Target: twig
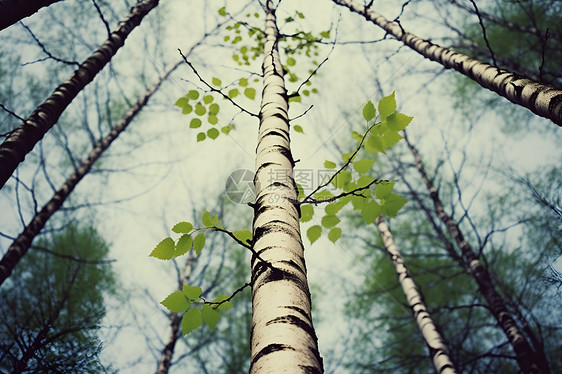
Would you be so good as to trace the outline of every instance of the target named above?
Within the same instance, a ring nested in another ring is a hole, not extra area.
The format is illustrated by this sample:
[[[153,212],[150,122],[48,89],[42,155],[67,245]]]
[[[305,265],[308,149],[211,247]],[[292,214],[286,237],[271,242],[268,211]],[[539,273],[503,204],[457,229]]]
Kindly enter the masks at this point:
[[[54,56],[48,51],[44,45],[35,35],[28,26],[26,26],[22,21],[18,22],[24,27],[39,46],[46,55],[50,58],[68,65],[73,65],[79,67],[80,65],[78,62],[74,61],[65,60]]]

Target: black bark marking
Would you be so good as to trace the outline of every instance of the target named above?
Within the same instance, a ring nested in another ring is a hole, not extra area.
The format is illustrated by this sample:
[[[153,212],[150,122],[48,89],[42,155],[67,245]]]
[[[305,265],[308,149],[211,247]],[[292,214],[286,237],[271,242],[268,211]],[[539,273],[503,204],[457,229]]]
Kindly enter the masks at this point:
[[[287,345],[281,344],[270,344],[262,349],[252,360],[251,365],[252,366],[262,357],[274,352],[285,350],[290,350],[294,351],[296,350],[292,347]]]
[[[299,366],[303,371],[304,374],[321,374],[325,372],[323,370],[321,371],[314,367],[310,366],[299,365]],[[320,358],[320,362],[322,362],[321,356]],[[322,366],[323,368],[323,365]]]

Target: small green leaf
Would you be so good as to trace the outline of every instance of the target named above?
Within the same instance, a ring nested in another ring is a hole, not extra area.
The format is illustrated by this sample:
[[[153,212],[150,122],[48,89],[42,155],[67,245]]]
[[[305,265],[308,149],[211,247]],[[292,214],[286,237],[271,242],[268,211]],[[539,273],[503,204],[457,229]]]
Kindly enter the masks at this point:
[[[208,122],[213,125],[217,124],[218,123],[218,119],[216,115],[210,114],[208,118]]]
[[[403,138],[398,132],[389,130],[385,132],[383,139],[383,143],[385,147],[385,149],[390,147],[395,144],[400,140]]]
[[[182,114],[187,114],[191,113],[193,109],[191,105],[188,104],[182,108]]]
[[[368,172],[371,168],[375,160],[365,159],[363,160],[354,161],[353,163],[355,170],[359,173],[364,173]]]
[[[363,218],[366,223],[374,223],[376,219],[380,214],[381,216],[381,207],[378,203],[373,200],[370,200],[366,202],[361,210],[361,213]]]
[[[175,244],[174,240],[169,237],[167,237],[160,242],[152,251],[149,256],[157,258],[163,260],[168,260],[172,258],[174,254]]]
[[[189,308],[190,302],[186,298],[184,294],[180,291],[175,291],[166,297],[161,303],[165,307],[172,312],[176,313],[180,313],[185,312]]]
[[[328,235],[328,239],[331,241],[335,243],[341,236],[342,232],[341,228],[337,227],[335,227],[331,229]]]
[[[311,226],[307,231],[307,236],[309,240],[311,243],[312,244],[319,238],[320,238],[322,231],[322,227],[318,225],[313,225],[315,226]]]
[[[339,200],[326,205],[325,210],[326,214],[329,215],[334,215],[338,213],[350,200],[349,199],[345,200],[341,199]]]
[[[292,66],[294,66],[296,64],[296,60],[294,58],[290,57],[288,59],[287,57],[286,63],[287,61],[287,65]]]
[[[197,100],[199,97],[199,92],[196,90],[190,90],[186,96],[190,98],[190,99]]]
[[[413,117],[408,116],[401,113],[396,113],[396,112],[386,117],[386,122],[390,130],[398,131],[403,130],[408,126],[411,121],[412,121]]]
[[[182,222],[177,223],[172,229],[173,232],[178,233],[189,233],[193,228],[192,224],[189,222],[182,221]]]
[[[334,197],[334,196],[330,191],[326,190],[314,194],[314,197],[316,200],[323,201],[327,200]]]
[[[305,198],[304,191],[304,189],[300,184],[296,183],[297,189],[297,195],[298,193],[297,199],[301,200]]]
[[[327,160],[327,161],[324,162],[324,167],[328,169],[332,169],[336,168],[337,165],[333,162]]]
[[[383,206],[386,215],[390,217],[396,217],[398,212],[407,201],[407,199],[397,194],[392,193],[385,198]]]
[[[381,137],[377,135],[371,135],[367,140],[365,143],[365,149],[369,152],[379,152],[384,153],[384,145]]]
[[[378,110],[381,116],[381,119],[383,119],[395,112],[396,108],[395,92],[392,93],[392,94],[382,98],[379,102],[378,105]]]
[[[225,8],[226,7],[221,7],[218,11],[219,15],[224,16],[228,15],[227,14]]]
[[[194,110],[197,115],[201,116],[205,114],[206,112],[206,107],[201,104],[202,103],[197,103],[195,106],[195,110]]]
[[[293,127],[295,131],[300,133],[304,133],[304,132],[301,126],[299,125],[294,125]]]
[[[307,222],[311,220],[314,214],[314,209],[312,205],[301,205],[300,208],[301,216],[300,221],[303,222]]]
[[[232,126],[230,125],[226,125],[228,126],[225,126],[221,128],[221,132],[225,133],[223,134],[227,134],[232,130]]]
[[[174,257],[176,257],[181,256],[185,254],[191,249],[192,243],[192,239],[191,235],[185,234],[180,237],[180,238],[177,243],[176,248],[174,255]]]
[[[371,183],[376,179],[365,174],[365,176],[361,176],[357,181],[357,187],[362,188],[360,187],[365,187]]]
[[[181,325],[182,327],[182,331],[183,335],[185,335],[201,326],[202,322],[202,317],[200,309],[196,308],[190,308],[183,316]]]
[[[206,136],[204,132],[201,132],[197,134],[197,142],[204,141],[206,138]]]
[[[193,240],[193,248],[197,255],[199,255],[204,246],[205,242],[205,235],[203,234],[198,234]]]
[[[231,302],[227,301],[224,302],[216,307],[217,310],[221,311],[225,311],[233,307],[233,305]],[[219,295],[213,302],[214,303],[220,303],[225,300],[229,299],[230,296],[223,295]]]
[[[239,86],[244,87],[246,87],[248,84],[248,80],[245,78],[241,78],[239,82]]]
[[[220,87],[222,84],[221,80],[219,78],[215,77],[213,77],[212,80],[212,84],[215,86]]]
[[[352,157],[354,152],[349,152],[351,153],[344,154],[343,153],[341,157],[344,162],[347,162]]]
[[[257,91],[253,88],[249,87],[244,90],[244,95],[252,100],[254,100],[256,92]]]
[[[209,106],[209,114],[215,115],[219,113],[220,107],[217,103],[214,103]]]
[[[198,128],[202,125],[202,121],[198,118],[193,118],[190,122],[190,128]]]
[[[337,225],[340,221],[340,220],[337,216],[333,215],[325,215],[322,219],[321,224],[326,228],[331,228]]]
[[[221,316],[221,313],[207,304],[204,304],[201,310],[202,318],[204,322],[208,325],[211,330],[214,330]]]
[[[213,226],[212,219],[208,211],[206,209],[202,216],[202,221],[203,225],[207,227],[211,227]]]
[[[365,105],[363,109],[363,115],[364,119],[368,122],[375,118],[376,114],[376,110],[372,102],[370,101],[368,101]]]
[[[330,38],[330,32],[328,31],[324,31],[320,33],[320,36],[324,38]]]
[[[220,134],[220,132],[215,128],[209,128],[211,129],[207,130],[207,136],[212,139],[216,139]]]
[[[348,183],[352,180],[352,175],[350,171],[344,169],[340,171],[332,181],[332,184],[337,188],[342,188]]]
[[[301,96],[299,95],[295,96],[293,96],[289,97],[289,102],[301,102],[302,100],[301,101]]]
[[[182,291],[183,290],[184,295],[191,300],[196,300],[200,297],[202,293],[202,289],[199,287],[195,286],[183,285]]]
[[[203,97],[203,102],[206,104],[210,104],[214,99],[212,95],[207,95]]]
[[[392,192],[395,182],[383,182],[378,184],[376,190],[374,191],[375,195],[378,199],[385,199]]]
[[[228,97],[232,99],[233,98],[237,97],[239,93],[239,91],[236,87],[235,89],[231,89],[228,93]]]
[[[185,96],[180,98],[176,101],[175,105],[181,108],[183,108],[188,105],[189,105],[189,98]]]
[[[236,238],[242,242],[246,244],[248,244],[248,241],[252,239],[252,233],[248,230],[238,230],[233,233]]]

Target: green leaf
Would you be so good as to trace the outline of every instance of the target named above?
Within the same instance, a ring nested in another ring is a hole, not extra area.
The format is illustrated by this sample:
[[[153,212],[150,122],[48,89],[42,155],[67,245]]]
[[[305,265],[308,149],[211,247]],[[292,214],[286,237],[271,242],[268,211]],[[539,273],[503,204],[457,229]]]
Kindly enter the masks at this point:
[[[330,191],[326,190],[319,192],[314,194],[314,198],[317,200],[322,201],[327,200],[334,197],[334,196]]]
[[[201,326],[202,322],[202,317],[200,309],[196,308],[190,308],[183,316],[181,325],[182,327],[182,331],[183,335],[185,335],[192,331]]]
[[[320,36],[324,38],[330,38],[330,32],[328,31],[324,31],[320,33]]]
[[[206,138],[206,136],[204,132],[201,132],[197,134],[197,142],[204,141]]]
[[[344,162],[347,162],[352,157],[354,152],[349,152],[351,153],[344,154],[343,153],[341,157]]]
[[[193,229],[193,225],[189,222],[182,221],[182,222],[177,223],[172,229],[173,232],[178,233],[188,233]]]
[[[245,78],[241,78],[239,82],[239,86],[244,87],[246,87],[248,84],[248,80]]]
[[[376,219],[380,214],[381,216],[381,207],[378,203],[373,200],[368,200],[365,204],[361,210],[361,213],[363,218],[366,223],[374,223]]]
[[[325,211],[327,215],[334,215],[338,213],[350,200],[351,199],[345,199],[345,200],[342,198],[337,201],[327,204],[325,208]]]
[[[203,97],[203,102],[206,104],[210,104],[214,99],[212,95],[207,95]]]
[[[307,222],[311,220],[314,214],[314,209],[312,205],[301,205],[300,208],[301,216],[300,221],[303,222]]]
[[[412,120],[414,118],[400,113],[396,113],[396,112],[386,117],[386,122],[390,130],[397,131],[404,130]]]
[[[193,118],[190,122],[190,128],[198,128],[202,125],[202,121],[198,118]]]
[[[392,192],[395,182],[382,182],[378,184],[376,189],[374,193],[375,193],[375,196],[379,199],[385,199]]]
[[[248,241],[252,239],[252,233],[248,230],[238,230],[233,233],[236,238],[242,242],[246,244],[248,244]]]
[[[215,308],[220,311],[225,311],[233,307],[233,305],[231,302],[227,301],[225,301],[217,307]],[[213,302],[214,303],[219,303],[223,301],[223,300],[227,300],[230,296],[223,295],[219,295]]]
[[[383,206],[384,209],[386,214],[390,217],[396,217],[396,216],[398,212],[407,201],[407,199],[399,195],[392,193],[386,198],[385,198]]]
[[[204,322],[208,325],[211,330],[214,330],[221,316],[221,313],[207,304],[204,304],[201,310],[202,318]]]
[[[223,134],[227,134],[232,130],[232,126],[230,125],[226,125],[228,126],[225,126],[221,128],[221,132],[225,133]]]
[[[369,152],[379,152],[384,153],[384,145],[381,137],[377,135],[371,135],[367,140],[365,143],[365,149]]]
[[[195,106],[195,110],[194,110],[197,115],[201,116],[205,114],[206,112],[206,108],[201,103],[197,103]]]
[[[214,103],[209,106],[209,114],[215,115],[219,112],[220,108],[220,106],[216,103]]]
[[[300,184],[296,183],[297,189],[297,195],[298,193],[297,199],[301,200],[305,198],[304,191],[304,189]]]
[[[191,300],[196,300],[200,297],[202,293],[202,289],[199,287],[195,286],[183,285],[183,295],[184,295]]]
[[[180,98],[176,101],[175,105],[181,108],[183,108],[188,105],[189,105],[189,98],[185,96]]]
[[[293,127],[295,131],[300,133],[304,133],[304,132],[301,126],[299,125],[294,125]]]
[[[203,225],[207,227],[211,227],[213,226],[212,219],[208,211],[206,209],[202,216],[202,221]]]
[[[227,14],[225,8],[226,7],[221,7],[218,11],[219,15],[224,16],[228,15]]]
[[[212,84],[215,86],[220,87],[222,84],[221,80],[219,78],[215,77],[213,77],[212,80]]]
[[[232,99],[233,98],[237,97],[239,95],[239,91],[236,87],[235,89],[231,89],[228,93],[228,97]]]
[[[359,196],[352,196],[351,200],[352,202],[352,204],[355,210],[362,210],[364,207],[367,201],[367,199],[363,197]]]
[[[216,139],[220,134],[220,132],[215,128],[209,128],[211,129],[207,130],[207,136],[212,139]]]
[[[398,132],[388,130],[390,131],[385,132],[383,139],[383,143],[385,147],[385,149],[390,147],[395,144],[400,140],[403,138]]]
[[[341,170],[332,181],[332,184],[337,188],[342,188],[348,183],[352,180],[352,175],[350,171],[346,170]]]
[[[165,307],[172,312],[176,313],[180,313],[185,312],[189,308],[190,302],[186,298],[184,294],[180,291],[175,291],[166,297],[161,303]]]
[[[187,104],[187,105],[183,107],[182,112],[182,114],[187,114],[191,113],[193,109],[191,105]]]
[[[193,240],[193,248],[197,255],[199,255],[204,246],[205,242],[205,235],[203,234],[198,234]]]
[[[383,119],[395,112],[396,108],[395,91],[394,93],[394,90],[392,94],[382,98],[379,102],[378,105],[378,110],[381,116],[381,119]]]
[[[368,122],[375,118],[376,114],[376,110],[372,102],[370,101],[368,101],[365,105],[363,109],[363,115],[364,119]]]
[[[296,64],[296,60],[294,58],[290,57],[286,60],[288,66],[294,66]]]
[[[214,125],[218,123],[218,119],[216,115],[212,114],[210,114],[208,118],[208,122],[213,125]]]
[[[365,176],[361,176],[357,181],[357,187],[362,188],[360,187],[365,187],[371,183],[376,179],[365,174]]]
[[[157,258],[163,260],[168,260],[172,258],[174,254],[175,244],[174,240],[169,237],[167,237],[160,242],[152,251],[149,256]]]
[[[367,159],[363,159],[363,160],[354,161],[353,163],[355,170],[359,173],[364,173],[368,172],[371,168],[374,162],[374,160]]]
[[[337,165],[333,162],[327,160],[327,161],[324,162],[324,167],[328,169],[332,169],[336,168]]]
[[[301,101],[301,96],[299,95],[295,96],[293,96],[289,97],[289,102],[301,102],[302,100]]]
[[[340,219],[335,215],[325,215],[322,219],[321,224],[326,228],[331,228],[337,225],[340,221]]]
[[[331,241],[335,243],[341,236],[342,232],[341,228],[337,227],[335,227],[331,229],[328,235],[328,239]]]
[[[253,88],[249,87],[244,90],[244,95],[252,100],[254,100],[256,94],[256,90]]]
[[[309,240],[311,243],[312,244],[319,238],[320,238],[322,231],[322,227],[318,225],[313,225],[315,226],[311,226],[307,231],[307,236]]]
[[[186,96],[190,98],[190,99],[197,100],[199,97],[199,92],[196,90],[190,90]]]
[[[192,239],[191,235],[185,234],[180,237],[180,238],[177,243],[176,248],[174,255],[174,257],[176,257],[181,256],[185,254],[191,249],[192,243]]]

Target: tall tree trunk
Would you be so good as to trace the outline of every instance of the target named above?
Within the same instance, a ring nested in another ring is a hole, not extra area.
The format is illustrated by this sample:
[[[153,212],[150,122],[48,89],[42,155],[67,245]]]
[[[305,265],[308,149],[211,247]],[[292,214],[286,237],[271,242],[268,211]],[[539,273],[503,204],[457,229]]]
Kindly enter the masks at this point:
[[[113,128],[109,134],[98,142],[85,160],[76,168],[74,172],[66,181],[63,185],[53,196],[50,200],[33,218],[20,235],[16,238],[0,261],[0,286],[10,275],[16,265],[27,252],[29,249],[33,240],[39,233],[49,219],[61,206],[76,186],[89,171],[102,154],[111,144],[128,126],[164,81],[182,62],[178,62],[168,70],[159,78],[158,82],[151,87]]]
[[[144,0],[131,9],[129,14],[110,35],[103,45],[96,50],[66,81],[59,86],[47,100],[37,107],[31,115],[17,128],[11,133],[0,147],[0,188],[3,187],[14,171],[36,144],[56,122],[65,109],[85,86],[92,81],[98,72],[108,63],[125,41],[127,37],[135,27],[139,25],[145,15],[158,5],[158,0]]]
[[[532,80],[477,60],[461,53],[447,48],[441,47],[429,41],[420,38],[404,30],[399,23],[388,20],[381,15],[366,7],[355,3],[349,0],[332,0],[337,4],[344,6],[352,11],[361,15],[387,32],[424,57],[441,64],[446,68],[451,68],[463,74],[486,88],[491,90],[508,99],[512,102],[525,107],[538,115],[549,119],[559,126],[562,126],[562,91],[536,82]]]
[[[428,177],[423,166],[421,159],[417,151],[405,134],[404,138],[415,159],[417,168],[433,202],[435,212],[447,228],[448,232],[454,239],[460,249],[468,268],[469,274],[473,276],[477,283],[480,292],[486,301],[490,311],[503,331],[513,348],[516,355],[516,359],[523,373],[550,373],[547,358],[534,350],[518,326],[514,318],[508,309],[505,301],[496,289],[489,272],[479,259],[476,253],[465,239],[463,234],[456,222],[445,212],[437,191]]]
[[[168,374],[175,346],[180,335],[179,334],[181,322],[181,317],[176,313],[172,313],[169,315],[170,323],[170,333],[169,338],[161,354],[159,365],[157,370],[157,374]],[[183,284],[186,284],[191,274],[193,263],[195,259],[192,251],[190,251],[188,260],[185,268],[178,282],[179,290],[182,290]]]
[[[293,177],[293,161],[290,148],[287,92],[284,86],[283,70],[278,51],[279,36],[272,0],[267,0],[265,7],[266,16],[263,73],[263,87],[256,155],[256,173],[255,177],[256,193],[255,213],[253,227],[254,249],[260,258],[252,257],[252,289],[253,323],[251,341],[251,373],[323,373],[323,363],[318,351],[317,340],[311,317],[311,298],[307,280],[304,252],[299,223],[299,209],[296,186]]]
[[[24,18],[29,16],[35,13],[42,8],[50,5],[61,0],[0,0],[0,31],[10,26]]]
[[[452,374],[456,373],[455,367],[449,355],[449,351],[430,314],[425,303],[423,295],[415,283],[408,270],[387,224],[383,218],[379,216],[376,221],[377,226],[384,243],[385,248],[393,263],[401,286],[421,332],[428,347],[431,359],[438,374]]]

